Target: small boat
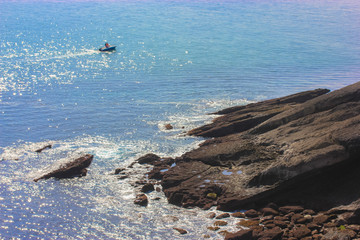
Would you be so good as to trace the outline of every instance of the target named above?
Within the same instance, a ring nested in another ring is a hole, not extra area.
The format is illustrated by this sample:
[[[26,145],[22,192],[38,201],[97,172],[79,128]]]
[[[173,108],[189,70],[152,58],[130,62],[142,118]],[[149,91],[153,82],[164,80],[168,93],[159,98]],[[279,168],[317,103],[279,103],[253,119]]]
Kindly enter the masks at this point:
[[[111,46],[107,47],[103,47],[99,49],[99,51],[106,52],[116,51],[115,50],[116,46]]]

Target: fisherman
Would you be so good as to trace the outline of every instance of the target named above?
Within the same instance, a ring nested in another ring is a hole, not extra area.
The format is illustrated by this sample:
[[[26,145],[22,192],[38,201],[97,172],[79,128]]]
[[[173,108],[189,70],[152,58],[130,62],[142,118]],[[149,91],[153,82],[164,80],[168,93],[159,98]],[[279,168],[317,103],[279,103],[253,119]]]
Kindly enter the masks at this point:
[[[105,43],[105,47],[108,48],[110,47],[109,43]]]

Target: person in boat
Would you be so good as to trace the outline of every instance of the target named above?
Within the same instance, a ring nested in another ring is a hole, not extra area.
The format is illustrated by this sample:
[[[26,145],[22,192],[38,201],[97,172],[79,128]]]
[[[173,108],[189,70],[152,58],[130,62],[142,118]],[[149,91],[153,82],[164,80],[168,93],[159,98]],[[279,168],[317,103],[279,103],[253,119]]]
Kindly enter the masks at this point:
[[[105,43],[105,47],[108,48],[110,48],[110,44],[109,43]]]

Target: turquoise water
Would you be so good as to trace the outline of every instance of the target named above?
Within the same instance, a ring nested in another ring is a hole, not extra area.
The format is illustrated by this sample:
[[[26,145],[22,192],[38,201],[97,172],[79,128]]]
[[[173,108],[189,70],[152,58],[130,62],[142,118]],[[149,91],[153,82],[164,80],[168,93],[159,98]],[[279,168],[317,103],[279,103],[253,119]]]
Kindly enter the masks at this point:
[[[196,239],[208,233],[214,238],[221,238],[205,228],[202,211],[178,209],[168,205],[159,192],[152,195],[162,197],[161,201],[152,201],[147,209],[131,204],[136,192],[131,185],[146,170],[138,166],[130,179],[121,181],[109,174],[117,167],[126,166],[137,157],[150,151],[165,156],[178,156],[197,145],[202,140],[184,136],[184,132],[212,119],[206,113],[227,107],[280,96],[321,87],[333,90],[358,81],[360,74],[360,2],[352,0],[336,1],[317,0],[313,1],[260,0],[256,1],[75,1],[24,1],[0,1],[0,222],[0,238],[17,237],[23,239],[54,238],[77,239],[169,239],[177,237],[171,227],[183,227],[189,229],[189,234],[178,238]],[[64,162],[81,153],[91,153],[96,156],[86,178],[32,183],[32,178],[49,165]],[[106,42],[117,45],[117,52],[101,53],[97,50]],[[37,155],[34,150],[50,142],[54,147]],[[163,220],[163,216],[176,216],[180,219],[174,222]],[[169,122],[175,128],[167,132],[163,126]]]

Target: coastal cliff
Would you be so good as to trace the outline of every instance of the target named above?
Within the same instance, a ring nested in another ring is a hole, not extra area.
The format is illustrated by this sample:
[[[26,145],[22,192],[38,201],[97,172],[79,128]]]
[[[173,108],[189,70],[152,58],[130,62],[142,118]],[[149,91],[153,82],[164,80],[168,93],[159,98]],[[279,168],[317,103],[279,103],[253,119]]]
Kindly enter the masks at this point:
[[[197,207],[208,209],[214,206],[223,211],[237,211],[249,209],[244,216],[255,219],[256,224],[248,230],[242,230],[234,235],[226,235],[226,239],[246,239],[248,235],[255,239],[276,239],[301,236],[331,237],[360,236],[360,192],[358,188],[360,181],[360,90],[360,82],[332,92],[326,89],[318,89],[299,93],[284,97],[226,109],[215,113],[221,115],[210,124],[188,131],[189,135],[208,138],[199,147],[176,158],[162,158],[153,154],[147,154],[136,161],[140,164],[150,164],[154,166],[147,175],[149,179],[158,179],[169,203],[184,207]],[[278,218],[287,219],[283,225],[274,223]],[[258,225],[260,221],[270,221],[269,226]],[[300,218],[293,219],[294,214]]]

